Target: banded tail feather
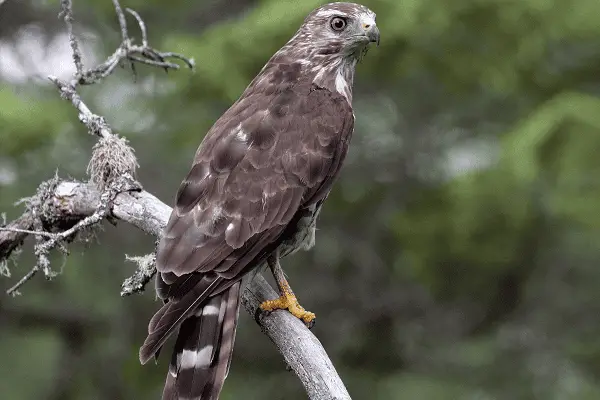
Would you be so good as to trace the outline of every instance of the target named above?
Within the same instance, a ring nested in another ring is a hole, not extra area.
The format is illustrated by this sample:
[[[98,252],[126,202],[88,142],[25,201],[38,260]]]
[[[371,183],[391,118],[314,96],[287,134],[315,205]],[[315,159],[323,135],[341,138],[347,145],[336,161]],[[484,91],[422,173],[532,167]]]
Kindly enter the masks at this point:
[[[180,400],[185,399],[208,400],[217,400],[229,370],[235,337],[240,300],[240,281],[220,294],[210,298],[207,303],[197,309],[193,316],[187,318],[181,325],[171,359],[162,397],[163,400]]]
[[[186,319],[194,315],[197,308],[201,306],[210,295],[213,289],[221,282],[220,278],[213,274],[208,274],[203,276],[197,275],[191,275],[183,279],[182,282],[165,282],[163,274],[157,274],[157,286],[160,285],[166,286],[170,284],[169,289],[164,291],[169,296],[161,297],[159,291],[156,291],[165,303],[153,316],[148,326],[148,335],[144,343],[141,347],[139,353],[140,362],[144,364],[151,358],[156,357],[162,346],[170,336],[174,332],[184,323]]]

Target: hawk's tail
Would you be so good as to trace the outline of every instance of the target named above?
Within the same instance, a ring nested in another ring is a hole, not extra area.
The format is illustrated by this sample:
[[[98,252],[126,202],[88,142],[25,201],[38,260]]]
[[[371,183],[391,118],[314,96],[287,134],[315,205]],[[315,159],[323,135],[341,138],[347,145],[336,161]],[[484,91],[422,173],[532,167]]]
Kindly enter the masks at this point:
[[[222,293],[211,298],[190,317],[183,322],[179,331],[169,368],[163,393],[163,400],[193,399],[198,400],[217,400],[228,372],[232,354],[235,337],[240,301],[240,281]]]

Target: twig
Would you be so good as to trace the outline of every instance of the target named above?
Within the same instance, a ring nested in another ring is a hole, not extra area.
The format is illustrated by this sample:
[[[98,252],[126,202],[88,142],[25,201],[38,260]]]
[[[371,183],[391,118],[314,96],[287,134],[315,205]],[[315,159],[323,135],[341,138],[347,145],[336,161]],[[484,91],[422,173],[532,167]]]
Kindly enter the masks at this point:
[[[70,44],[72,51],[72,55],[74,63],[76,67],[76,76],[80,77],[83,72],[83,66],[82,55],[76,38],[73,31],[73,21],[72,0],[61,0],[61,11],[59,14],[59,18],[63,18],[67,27],[68,35]]]
[[[56,235],[51,233],[43,231],[37,231],[24,229],[5,227],[0,227],[0,231],[12,232],[16,233],[20,233],[28,235],[37,235],[49,238],[52,238]]]
[[[21,293],[17,290],[28,281],[38,272],[39,268],[40,267],[36,264],[30,271],[19,280],[16,284],[9,288],[6,292],[9,295],[16,296],[20,294]]]
[[[137,21],[141,32],[142,34],[142,46],[144,47],[148,47],[147,32],[146,26],[144,22],[140,16],[137,12],[129,8],[126,8],[126,11],[136,18]]]
[[[127,296],[137,292],[141,292],[144,290],[145,286],[152,278],[156,274],[155,263],[155,254],[149,254],[141,257],[133,257],[126,255],[126,260],[136,263],[138,266],[133,275],[124,281],[121,287],[121,296]]]
[[[26,211],[22,216],[2,228],[5,228],[0,231],[0,262],[7,259],[23,242],[27,235],[26,233],[18,232],[18,230],[26,231],[31,230],[33,223],[33,219],[32,214]]]
[[[157,67],[170,68],[174,69],[178,69],[179,67],[177,64],[165,61],[158,61],[140,57],[136,55],[130,55],[128,58],[139,63]],[[147,56],[149,55],[145,54],[143,55]],[[161,59],[162,60],[162,56]]]
[[[146,25],[140,15],[132,9],[125,10],[136,19],[142,35],[142,44],[137,46],[129,36],[125,13],[117,0],[112,0],[119,23],[122,42],[113,54],[108,57],[104,62],[91,69],[85,69],[82,60],[82,54],[77,40],[73,31],[73,13],[71,0],[61,0],[61,11],[59,15],[65,22],[76,68],[76,72],[73,79],[69,82],[60,82],[54,77],[48,77],[64,92],[69,93],[75,90],[78,85],[89,85],[97,83],[112,74],[116,68],[127,60],[135,73],[134,63],[142,63],[167,70],[181,68],[178,64],[168,61],[169,58],[183,61],[189,69],[194,69],[194,60],[177,53],[169,52],[161,52],[149,46],[148,42]]]
[[[70,101],[79,112],[79,120],[88,127],[90,134],[91,134],[101,137],[107,137],[112,135],[112,131],[103,118],[92,113],[75,90],[74,86],[61,80],[52,75],[47,78],[56,85],[60,92],[62,98]]]
[[[119,2],[118,0],[112,0],[118,19],[121,31],[121,34],[123,43],[124,43],[129,40],[129,37],[127,29],[126,19]]]
[[[56,84],[63,98],[70,101],[79,112],[79,120],[87,127],[90,134],[100,137],[101,139],[98,144],[94,146],[93,153],[87,171],[93,182],[102,187],[108,182],[116,178],[126,175],[133,177],[138,166],[137,161],[132,148],[128,145],[127,140],[113,133],[112,129],[107,123],[104,118],[91,112],[77,92],[74,87],[51,75],[49,79]]]

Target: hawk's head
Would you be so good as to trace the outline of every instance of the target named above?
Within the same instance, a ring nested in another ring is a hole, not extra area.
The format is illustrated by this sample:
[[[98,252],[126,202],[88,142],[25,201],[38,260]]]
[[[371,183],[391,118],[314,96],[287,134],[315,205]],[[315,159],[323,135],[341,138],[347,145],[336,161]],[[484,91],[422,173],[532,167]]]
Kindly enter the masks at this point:
[[[273,56],[250,85],[249,90],[265,93],[277,93],[295,85],[301,80],[311,82],[318,86],[340,93],[351,103],[352,87],[355,65],[364,56],[370,42],[379,44],[380,34],[375,22],[375,13],[364,6],[352,3],[338,2],[321,6],[310,13],[293,37]]]
[[[316,9],[309,14],[292,40],[297,44],[312,48],[316,54],[328,55],[345,57],[352,56],[360,57],[368,44],[373,42],[379,44],[380,34],[375,21],[375,13],[363,5],[351,3],[338,2],[325,5]]]

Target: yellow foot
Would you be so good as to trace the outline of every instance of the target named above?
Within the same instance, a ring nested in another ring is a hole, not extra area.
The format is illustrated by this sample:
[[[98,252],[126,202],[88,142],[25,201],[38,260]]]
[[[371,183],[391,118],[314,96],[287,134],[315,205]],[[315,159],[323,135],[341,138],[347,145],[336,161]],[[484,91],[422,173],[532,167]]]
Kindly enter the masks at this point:
[[[260,306],[260,309],[267,312],[271,312],[278,309],[287,309],[290,313],[304,322],[309,328],[313,326],[316,318],[315,314],[304,309],[299,303],[295,295],[286,293],[277,299],[264,301]]]

